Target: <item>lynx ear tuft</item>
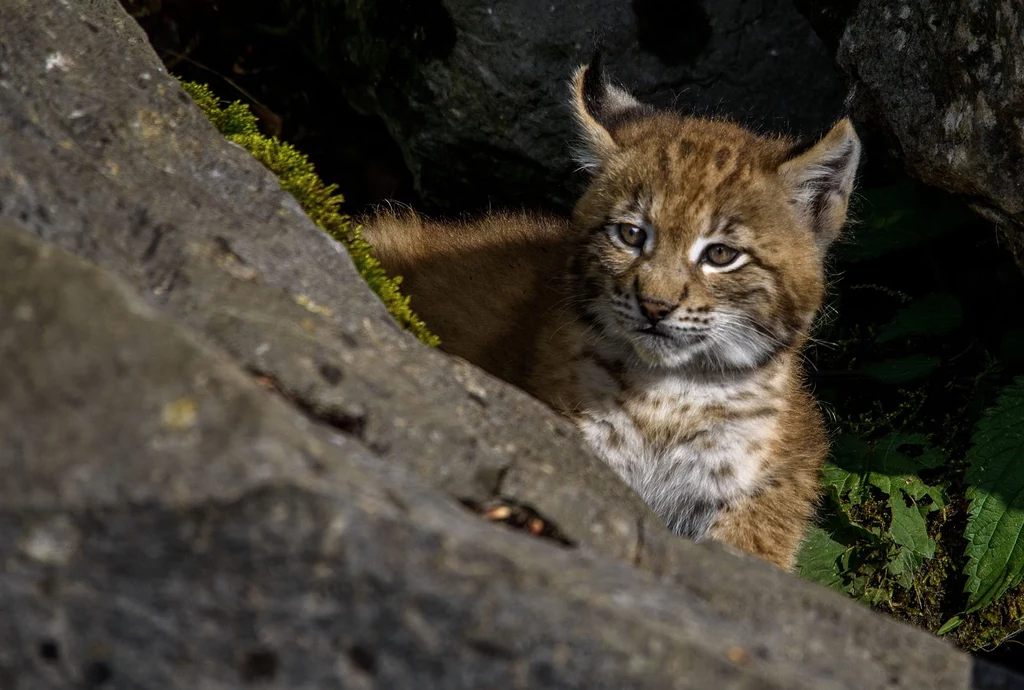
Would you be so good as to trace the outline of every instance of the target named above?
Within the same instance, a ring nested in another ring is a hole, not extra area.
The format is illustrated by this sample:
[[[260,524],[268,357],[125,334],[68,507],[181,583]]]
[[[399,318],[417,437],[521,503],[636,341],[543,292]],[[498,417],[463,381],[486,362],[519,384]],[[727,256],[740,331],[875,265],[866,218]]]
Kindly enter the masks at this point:
[[[582,168],[588,170],[597,170],[618,148],[614,135],[615,129],[628,119],[650,113],[652,108],[638,101],[625,90],[609,83],[603,73],[600,53],[596,53],[589,65],[579,66],[571,81],[572,93],[571,105],[582,139],[581,145],[576,152],[576,157]]]
[[[778,172],[782,180],[791,189],[791,201],[809,220],[818,245],[823,253],[837,237],[846,221],[848,206],[861,153],[861,144],[850,120],[844,118],[819,140],[808,145],[799,145],[792,150],[788,158],[780,165]]]

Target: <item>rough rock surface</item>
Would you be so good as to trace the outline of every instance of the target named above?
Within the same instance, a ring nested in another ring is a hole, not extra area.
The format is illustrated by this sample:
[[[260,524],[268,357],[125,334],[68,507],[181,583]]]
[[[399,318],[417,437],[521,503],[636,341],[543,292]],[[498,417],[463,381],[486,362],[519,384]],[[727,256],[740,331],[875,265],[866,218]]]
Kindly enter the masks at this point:
[[[597,38],[602,43],[610,74],[648,101],[689,111],[723,113],[768,130],[805,130],[828,125],[842,109],[842,91],[824,46],[788,0],[682,0],[575,0],[571,2],[496,2],[489,0],[369,0],[353,3],[310,3],[306,0],[289,0],[308,9],[310,36],[330,36],[319,44],[322,62],[359,109],[380,114],[403,151],[424,200],[432,208],[460,211],[487,204],[566,207],[573,201],[570,147],[574,134],[566,106],[566,83],[575,67],[589,59]]]
[[[923,632],[889,621],[829,591],[716,547],[673,538],[608,470],[584,451],[566,425],[524,395],[400,333],[356,275],[345,253],[315,228],[256,161],[218,136],[167,75],[116,0],[7,0],[0,6],[0,336],[0,688],[313,688],[704,688],[1013,687],[1016,679],[957,652]],[[563,546],[482,521],[460,504],[497,497],[530,505],[575,544]]]
[[[573,538],[624,558],[632,557],[647,512],[610,472],[589,472],[590,484],[570,484],[565,477],[587,473],[571,429],[526,395],[497,384],[476,369],[420,346],[398,329],[355,272],[344,249],[316,229],[274,179],[240,147],[227,144],[156,61],[136,24],[111,2],[91,2],[89,12],[53,9],[25,17],[27,3],[0,3],[0,26],[25,25],[25,31],[87,31],[91,40],[11,45],[0,40],[0,124],[0,213],[20,220],[42,239],[59,244],[118,273],[182,321],[218,343],[245,368],[313,415],[352,435],[389,463],[413,468],[462,500],[482,502],[498,495],[533,506]],[[111,27],[116,27],[134,49],[108,56]],[[604,505],[601,496],[618,498]]]
[[[851,108],[856,119],[880,128],[912,174],[931,184],[966,197],[977,211],[1000,227],[1020,266],[1024,269],[1024,53],[1021,49],[1021,28],[1024,24],[1024,4],[1007,0],[909,0],[898,3],[875,0],[824,2],[802,0],[803,8],[827,43],[836,47],[836,62],[854,94]]]

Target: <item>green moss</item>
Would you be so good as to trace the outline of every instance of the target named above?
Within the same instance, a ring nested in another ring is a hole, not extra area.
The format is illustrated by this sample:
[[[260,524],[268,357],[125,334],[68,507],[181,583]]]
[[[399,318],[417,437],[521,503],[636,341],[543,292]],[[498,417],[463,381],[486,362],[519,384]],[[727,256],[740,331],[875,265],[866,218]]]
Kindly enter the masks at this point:
[[[245,104],[237,102],[224,106],[207,86],[193,82],[182,82],[182,86],[204,113],[226,138],[242,146],[277,176],[283,189],[292,194],[306,213],[321,229],[346,247],[359,273],[382,301],[395,319],[427,345],[436,346],[441,342],[411,309],[408,296],[402,295],[399,288],[401,277],[389,277],[373,254],[371,247],[362,236],[359,227],[338,210],[343,200],[335,185],[327,185],[320,179],[308,158],[289,144],[259,133],[256,118]]]
[[[973,650],[993,648],[1024,630],[1024,583],[1008,591],[988,608],[966,617],[961,627],[956,630],[955,639],[962,648]]]

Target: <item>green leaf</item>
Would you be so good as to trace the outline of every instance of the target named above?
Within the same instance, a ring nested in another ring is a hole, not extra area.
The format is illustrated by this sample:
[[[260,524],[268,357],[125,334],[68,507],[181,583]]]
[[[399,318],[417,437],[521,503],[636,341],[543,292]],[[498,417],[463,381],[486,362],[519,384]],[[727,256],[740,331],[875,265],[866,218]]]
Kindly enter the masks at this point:
[[[867,476],[868,483],[878,488],[886,494],[892,496],[898,488],[903,490],[916,502],[927,496],[931,498],[932,502],[928,509],[933,510],[945,504],[944,491],[938,487],[932,487],[924,483],[917,474],[922,469],[929,469],[945,463],[945,456],[941,451],[930,446],[925,436],[917,434],[892,433],[877,441],[870,457],[869,472]],[[901,450],[910,446],[917,452],[917,456],[910,456]]]
[[[945,486],[929,486],[918,475],[918,471],[940,465],[946,461],[942,451],[932,447],[926,435],[893,432],[871,444],[858,437],[847,434],[838,438],[833,449],[833,456],[823,472],[823,481],[829,491],[829,507],[820,524],[833,543],[848,547],[839,558],[837,577],[843,578],[844,588],[865,602],[885,601],[892,591],[874,587],[870,579],[861,581],[874,560],[876,569],[884,566],[890,579],[904,588],[910,588],[925,559],[934,557],[936,544],[928,535],[925,515],[946,504]],[[881,534],[875,534],[854,522],[847,511],[862,499],[864,486],[873,486],[889,496],[888,507],[891,518],[889,529]],[[913,501],[909,506],[907,496]]]
[[[942,636],[947,634],[960,627],[964,621],[958,614],[945,622],[936,632],[937,635]]]
[[[859,437],[851,434],[843,434],[836,439],[831,450],[831,458],[825,465],[822,475],[823,482],[826,487],[834,490],[837,500],[849,494],[851,503],[860,503],[861,479],[866,470],[871,452],[870,445]]]
[[[913,585],[913,576],[923,566],[924,559],[934,557],[936,542],[928,536],[925,518],[916,504],[908,506],[901,491],[896,490],[890,497],[889,501],[892,517],[889,536],[898,549],[886,566],[887,570],[903,588],[910,589]]]
[[[902,384],[926,376],[938,366],[940,362],[939,357],[920,355],[913,355],[907,357],[889,360],[863,367],[861,371],[883,382],[891,384]]]
[[[893,476],[872,472],[869,476],[869,483],[877,488],[890,497],[897,495],[898,491],[902,490],[917,504],[917,508],[925,513],[932,512],[942,508],[947,502],[945,491],[945,485],[938,487],[929,486],[915,475]],[[925,504],[919,504],[926,496],[931,500]]]
[[[873,486],[890,496],[898,489],[902,489],[916,502],[929,497],[923,508],[930,512],[941,508],[947,501],[944,486],[935,487],[927,484],[918,477],[919,470],[937,467],[945,463],[946,459],[942,451],[929,445],[926,435],[894,432],[877,441],[873,447],[858,437],[849,434],[841,435],[834,444],[832,458],[824,467],[822,475],[823,484],[833,496],[836,503],[842,506],[847,495],[849,504],[859,504],[863,498],[861,489],[866,484]]]
[[[929,469],[941,466],[946,462],[946,456],[941,450],[930,445],[930,440],[925,434],[913,433],[893,432],[884,437],[877,443],[878,447],[901,452],[906,456],[912,458],[914,464],[917,469]],[[914,449],[913,453],[908,449]]]
[[[885,494],[889,496],[893,496],[901,489],[916,489],[917,485],[924,486],[919,478],[912,476],[892,476],[887,474],[876,472],[869,473],[869,483],[879,489]]]
[[[914,301],[908,306],[900,310],[893,319],[882,329],[877,338],[877,343],[885,343],[905,336],[938,335],[953,331],[961,325],[963,316],[960,302],[954,297],[944,294],[933,294]]]
[[[1024,378],[1019,378],[1000,395],[995,406],[986,411],[973,432],[973,446],[967,455],[971,465],[966,475],[970,505],[965,533],[968,561],[964,571],[968,578],[965,589],[969,594],[966,613],[982,609],[1020,581],[1024,572],[1024,424]]]
[[[947,457],[940,449],[932,447],[926,447],[920,455],[914,458],[915,463],[919,469],[933,469],[944,465],[947,461]]]
[[[844,591],[842,574],[840,569],[839,560],[847,550],[846,546],[833,540],[829,532],[819,527],[814,526],[810,528],[798,554],[796,569],[799,574],[806,579],[819,583],[840,591]]]
[[[935,551],[935,541],[928,536],[926,522],[924,517],[916,504],[908,506],[901,491],[896,491],[890,496],[889,503],[892,514],[892,519],[889,534],[893,542],[899,546],[905,547],[914,553],[926,558],[933,558]]]
[[[946,505],[948,501],[946,490],[948,486],[948,481],[937,487],[925,485],[922,481],[918,480],[907,485],[904,489],[911,498],[918,504],[918,508],[927,512],[933,512],[940,509]],[[931,498],[931,502],[926,505],[922,502],[925,497]]]
[[[869,483],[879,489],[885,494],[890,496],[901,487],[902,483],[898,477],[895,478],[883,473],[870,473],[868,476]]]
[[[846,495],[857,490],[861,485],[861,479],[858,473],[851,472],[828,461],[822,471],[822,480],[825,486],[834,490],[837,501]],[[859,501],[851,501],[855,503]]]
[[[914,574],[923,565],[924,559],[923,555],[907,547],[900,547],[897,551],[896,556],[886,566],[887,570],[903,588],[910,589],[913,585],[913,578]]]
[[[858,545],[873,545],[878,543],[879,539],[877,535],[854,522],[846,510],[847,504],[835,503],[826,507],[819,521],[819,526],[827,532],[833,540],[848,547],[854,547]]]
[[[891,601],[891,594],[886,589],[868,586],[858,600],[871,607],[874,607]]]
[[[872,473],[896,477],[900,477],[917,474],[918,465],[915,459],[909,457],[898,450],[901,444],[898,435],[894,434],[882,438],[876,443],[871,458],[870,469]]]

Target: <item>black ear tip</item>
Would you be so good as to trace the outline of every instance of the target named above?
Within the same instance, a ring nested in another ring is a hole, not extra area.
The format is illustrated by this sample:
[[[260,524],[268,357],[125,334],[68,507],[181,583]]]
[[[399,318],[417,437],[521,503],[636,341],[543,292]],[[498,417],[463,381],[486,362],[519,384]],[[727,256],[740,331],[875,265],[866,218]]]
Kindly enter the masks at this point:
[[[582,98],[585,106],[593,117],[599,117],[604,99],[605,87],[601,53],[598,48],[594,53],[584,73],[582,88]]]
[[[600,27],[595,29],[591,32],[589,44],[591,55],[589,66],[600,72],[602,65],[602,55],[604,51],[607,36],[609,31],[609,27]]]

